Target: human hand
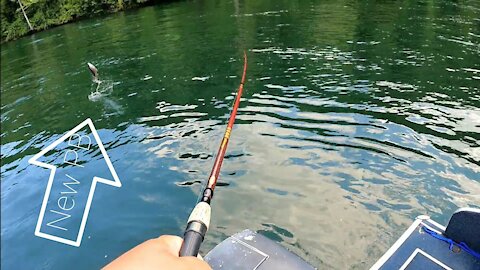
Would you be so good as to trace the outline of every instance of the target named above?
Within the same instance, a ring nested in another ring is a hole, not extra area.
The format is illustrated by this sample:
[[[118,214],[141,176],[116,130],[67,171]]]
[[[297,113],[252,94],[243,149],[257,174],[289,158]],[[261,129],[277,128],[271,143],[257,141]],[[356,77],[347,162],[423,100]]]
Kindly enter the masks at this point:
[[[149,240],[135,247],[122,255],[103,268],[103,270],[157,270],[161,269],[170,270],[211,270],[210,266],[201,259],[194,257],[179,257],[179,253],[183,240],[183,239],[177,236],[165,235],[158,238]]]

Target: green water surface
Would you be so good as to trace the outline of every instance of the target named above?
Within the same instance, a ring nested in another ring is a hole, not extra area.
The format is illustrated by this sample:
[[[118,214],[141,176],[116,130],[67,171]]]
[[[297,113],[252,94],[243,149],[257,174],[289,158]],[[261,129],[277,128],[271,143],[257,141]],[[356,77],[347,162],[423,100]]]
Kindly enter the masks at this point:
[[[4,44],[1,49],[1,269],[98,269],[137,244],[162,234],[182,234],[189,214],[208,175],[227,120],[241,74],[243,50],[247,52],[249,63],[244,93],[215,196],[210,230],[202,247],[203,254],[233,233],[249,228],[265,234],[321,269],[368,269],[402,233],[417,215],[428,214],[443,225],[458,207],[480,206],[480,2],[475,0],[455,1],[369,1],[243,0],[227,1],[200,0],[169,3],[72,23]],[[81,246],[77,248],[34,236],[34,232],[50,171],[27,163],[29,158],[87,118],[92,119],[122,183],[122,188],[99,186],[96,190]],[[95,90],[86,62],[96,64],[103,82],[100,94],[90,94]]]

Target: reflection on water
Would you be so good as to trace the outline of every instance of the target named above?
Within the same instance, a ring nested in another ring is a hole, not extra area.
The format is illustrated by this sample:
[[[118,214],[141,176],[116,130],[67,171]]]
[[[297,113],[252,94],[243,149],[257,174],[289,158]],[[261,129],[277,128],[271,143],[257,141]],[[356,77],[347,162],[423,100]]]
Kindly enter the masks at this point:
[[[480,7],[478,1],[397,2],[299,1],[238,1],[230,2],[203,1],[173,3],[87,20],[46,31],[2,46],[1,81],[1,147],[2,267],[26,269],[72,267],[71,262],[79,269],[98,268],[141,241],[162,234],[182,234],[188,215],[208,175],[229,114],[242,66],[242,52],[245,47],[249,56],[248,80],[214,200],[212,225],[203,248],[204,253],[228,236],[245,228],[260,231],[321,268],[334,269],[367,269],[392,244],[415,216],[427,213],[443,224],[457,207],[480,205],[480,69],[480,30],[478,22]],[[74,249],[33,236],[33,232],[49,172],[29,165],[26,160],[87,117],[93,120],[123,185],[121,189],[98,188],[81,247]],[[88,61],[95,62],[108,79],[96,90],[84,65]]]

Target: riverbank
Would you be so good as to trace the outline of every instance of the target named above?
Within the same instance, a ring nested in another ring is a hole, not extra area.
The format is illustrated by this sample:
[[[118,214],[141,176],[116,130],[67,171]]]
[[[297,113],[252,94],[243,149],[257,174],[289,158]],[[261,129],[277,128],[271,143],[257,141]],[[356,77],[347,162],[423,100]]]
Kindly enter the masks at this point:
[[[104,14],[111,13],[157,3],[159,1],[143,0],[106,0],[99,2],[95,1],[75,0],[64,1],[58,0],[41,1],[35,0],[19,0],[15,1],[1,0],[1,41],[2,43],[20,38],[26,35],[45,30],[55,26],[61,25],[88,17]],[[160,2],[169,2],[167,0]]]

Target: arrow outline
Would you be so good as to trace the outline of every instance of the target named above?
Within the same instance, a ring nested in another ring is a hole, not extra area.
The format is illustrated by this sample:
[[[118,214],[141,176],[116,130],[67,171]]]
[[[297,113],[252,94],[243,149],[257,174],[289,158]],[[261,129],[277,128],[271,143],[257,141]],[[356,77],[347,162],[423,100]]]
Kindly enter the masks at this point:
[[[29,163],[41,167],[46,168],[51,170],[40,212],[35,231],[36,236],[73,246],[78,247],[80,246],[86,224],[97,182],[117,187],[121,187],[122,185],[97,132],[91,119],[88,118],[51,144],[28,160]],[[57,167],[49,164],[38,161],[38,159],[83,128],[88,125],[89,126],[100,150],[114,179],[113,181],[108,179],[94,176],[90,189],[86,204],[77,238],[75,241],[44,233],[40,231],[47,205],[53,183],[54,178]]]

